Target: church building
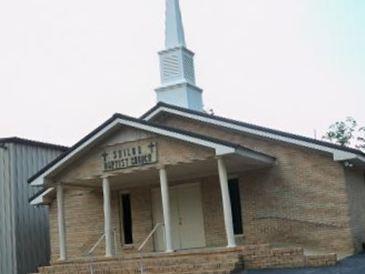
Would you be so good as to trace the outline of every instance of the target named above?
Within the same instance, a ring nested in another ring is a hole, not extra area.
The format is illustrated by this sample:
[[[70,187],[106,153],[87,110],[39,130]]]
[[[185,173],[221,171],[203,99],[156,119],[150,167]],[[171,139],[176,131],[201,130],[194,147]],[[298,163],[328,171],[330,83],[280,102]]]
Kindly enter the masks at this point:
[[[194,71],[194,53],[187,48],[178,0],[166,0],[166,48],[160,52],[161,86],[156,89],[158,103],[139,118],[116,114],[30,178],[30,185],[44,189],[29,200],[33,206],[47,206],[49,210],[51,245],[51,265],[39,268],[40,273],[226,273],[246,268],[296,267],[334,265],[338,259],[361,251],[365,242],[365,154],[358,150],[205,113],[203,106],[203,90],[197,86]]]

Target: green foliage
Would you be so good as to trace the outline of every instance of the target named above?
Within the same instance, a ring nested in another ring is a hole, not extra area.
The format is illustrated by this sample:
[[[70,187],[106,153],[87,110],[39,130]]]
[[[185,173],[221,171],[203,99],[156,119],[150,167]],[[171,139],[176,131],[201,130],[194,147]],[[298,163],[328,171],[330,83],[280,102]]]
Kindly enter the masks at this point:
[[[323,138],[339,145],[344,146],[350,145],[352,140],[354,139],[354,133],[357,127],[357,122],[351,117],[347,117],[345,121],[340,121],[335,123],[330,126],[328,131]]]
[[[358,132],[359,133],[357,139],[357,144],[356,146],[358,149],[365,150],[365,127],[363,127],[359,129]]]

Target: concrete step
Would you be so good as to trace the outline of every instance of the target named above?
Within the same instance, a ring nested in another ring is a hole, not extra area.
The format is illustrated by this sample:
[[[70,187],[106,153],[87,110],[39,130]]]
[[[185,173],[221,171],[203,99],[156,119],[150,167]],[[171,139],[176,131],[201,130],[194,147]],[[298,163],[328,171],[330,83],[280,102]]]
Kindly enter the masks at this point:
[[[305,256],[303,248],[273,248],[268,245],[257,245],[255,246],[244,246],[230,249],[222,248],[203,250],[180,251],[173,253],[152,253],[143,255],[143,266],[146,274],[170,274],[174,273],[189,274],[217,274],[234,273],[244,268],[251,269],[274,268],[317,266],[327,266],[336,264],[336,254],[312,256]],[[141,261],[138,254],[132,254],[119,258],[93,258],[95,259],[84,258],[64,263],[56,263],[48,267],[41,267],[38,274],[88,274],[92,273],[97,274],[140,274]]]
[[[148,266],[144,265],[143,268],[145,273],[151,273],[155,274],[164,273],[181,273],[188,272],[203,273],[213,271],[231,270],[238,269],[242,269],[242,267],[237,260],[237,262],[225,263],[214,263],[194,264],[196,263],[177,265],[167,265],[169,266],[160,265]],[[92,268],[95,273],[111,273],[118,272],[125,274],[130,274],[139,273],[141,268],[139,264],[131,265],[126,266],[122,264],[118,265],[112,264],[94,264],[90,265],[74,265],[67,267],[59,267],[43,268],[40,273],[62,273],[66,271],[71,271],[71,269],[76,273],[90,273]]]
[[[153,265],[155,266],[147,265],[143,265],[143,267],[146,271],[156,273],[160,273],[173,272],[177,273],[186,271],[207,270],[214,270],[226,268],[234,269],[241,266],[238,261],[237,262],[225,263],[211,263],[197,264],[193,262],[190,264],[170,265],[166,266],[162,265]],[[91,269],[91,266],[95,270],[123,270],[131,272],[135,272],[140,269],[140,265],[136,263],[135,265],[109,264],[71,265],[67,267],[58,267],[42,268],[40,273],[55,273],[62,272],[65,270],[72,269],[80,271],[86,271]]]

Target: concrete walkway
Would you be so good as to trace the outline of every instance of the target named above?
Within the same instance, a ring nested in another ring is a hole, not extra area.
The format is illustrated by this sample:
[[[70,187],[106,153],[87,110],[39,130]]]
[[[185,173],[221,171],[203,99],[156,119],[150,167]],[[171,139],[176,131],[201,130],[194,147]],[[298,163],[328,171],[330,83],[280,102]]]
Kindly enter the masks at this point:
[[[321,268],[312,268],[290,269],[286,269],[264,270],[253,270],[245,271],[241,274],[365,274],[365,254],[360,254],[343,260],[333,267]]]

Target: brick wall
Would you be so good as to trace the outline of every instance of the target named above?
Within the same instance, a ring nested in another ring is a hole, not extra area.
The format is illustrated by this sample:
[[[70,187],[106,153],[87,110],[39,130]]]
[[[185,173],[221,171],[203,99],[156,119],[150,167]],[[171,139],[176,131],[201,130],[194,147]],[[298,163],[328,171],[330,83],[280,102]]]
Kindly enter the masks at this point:
[[[351,253],[363,238],[361,233],[365,220],[356,221],[361,212],[358,208],[362,206],[360,181],[357,175],[345,174],[343,167],[328,155],[280,143],[247,136],[196,122],[170,117],[161,123],[228,140],[277,157],[278,161],[274,167],[234,174],[240,177],[242,212],[244,227],[244,238],[239,241],[247,244],[268,243],[278,243],[297,244],[305,247],[322,250],[326,252]],[[103,233],[104,221],[103,215],[101,186],[96,189],[87,189],[67,188],[65,195],[66,235],[68,257],[73,258],[82,257],[93,245]],[[226,246],[226,239],[218,177],[211,176],[202,179],[202,200],[206,241],[209,247]],[[128,249],[119,244],[118,252],[133,252],[146,237],[152,228],[152,215],[150,187],[126,189],[131,195],[133,226],[135,245]],[[168,155],[175,162],[202,159],[210,156],[210,152],[190,145],[185,147],[181,142],[172,142],[171,145],[162,146],[161,161],[169,162]],[[62,174],[70,180],[89,175],[89,170],[95,168],[100,152],[95,151],[91,160],[81,160],[74,165],[75,169]],[[57,260],[58,254],[57,210],[55,200],[50,206],[52,260]],[[113,227],[117,232],[117,241],[121,243],[119,200],[118,193],[113,191],[112,202]],[[102,243],[94,255],[104,255],[104,243]],[[152,251],[152,241],[145,250]],[[118,142],[118,136],[113,136],[113,142]],[[350,199],[357,201],[352,204],[348,203]],[[100,174],[99,170],[90,173]],[[166,145],[168,140],[164,138]]]
[[[293,244],[299,244],[309,248],[348,254],[354,252],[354,245],[352,237],[350,219],[350,205],[343,165],[332,160],[332,156],[290,145],[251,136],[192,120],[171,115],[163,117],[158,122],[171,127],[180,128],[201,134],[227,140],[264,153],[274,156],[278,159],[276,166],[272,168],[249,172],[241,176],[241,184],[242,188],[245,238],[246,243],[275,242]]]
[[[204,180],[202,184],[202,205],[203,207],[204,221],[206,242],[207,246],[212,247],[226,246],[227,244],[222,205],[222,198],[220,189],[219,180],[217,177],[209,177]]]
[[[67,188],[65,192],[65,213],[67,258],[76,258],[85,257],[85,255],[93,246],[104,232],[103,197],[100,190]],[[150,188],[134,188],[125,191],[131,194],[131,200],[133,224],[134,246],[124,246],[121,223],[119,191],[112,193],[112,226],[115,231],[117,245],[116,250],[117,254],[135,252],[137,248],[149,234],[152,228],[152,216]],[[51,252],[51,259],[54,263],[59,257],[59,248],[57,218],[57,204],[56,199],[50,206]],[[95,256],[103,256],[105,253],[105,246],[103,240],[93,254]],[[150,242],[145,248],[145,252],[152,251],[154,242]]]
[[[363,172],[349,169],[346,172],[347,192],[349,196],[350,211],[351,231],[353,238],[354,244],[356,251],[362,251],[362,243],[365,243],[365,181],[365,176]]]

